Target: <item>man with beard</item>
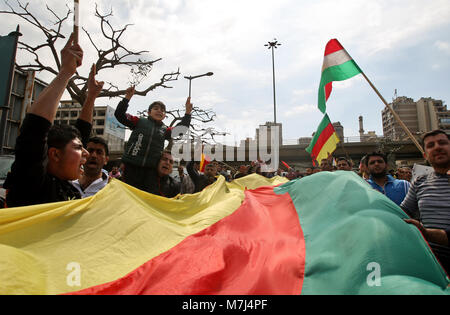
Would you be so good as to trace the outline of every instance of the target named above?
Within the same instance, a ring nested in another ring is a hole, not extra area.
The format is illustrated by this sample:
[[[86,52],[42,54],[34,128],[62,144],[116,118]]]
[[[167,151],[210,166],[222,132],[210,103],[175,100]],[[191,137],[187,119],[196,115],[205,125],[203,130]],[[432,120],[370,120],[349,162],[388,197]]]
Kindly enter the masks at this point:
[[[403,200],[408,192],[410,185],[408,181],[396,179],[387,173],[387,158],[383,153],[375,152],[367,155],[366,165],[370,175],[370,177],[367,181],[372,187],[385,195],[394,202],[399,206]]]
[[[450,178],[449,174],[450,166],[450,136],[442,130],[436,130],[425,134],[423,138],[424,154],[425,159],[430,163],[434,170],[434,172],[427,175],[420,176],[414,180],[406,197],[400,206],[404,211],[413,218],[405,221],[418,227],[424,237],[427,241],[446,272],[450,274],[450,249],[449,245],[450,231]]]
[[[77,188],[83,198],[90,197],[106,186],[109,181],[109,176],[107,171],[102,168],[108,163],[109,155],[108,144],[102,137],[93,137],[88,140],[86,149],[90,153],[84,166],[84,173],[80,178],[72,182],[73,186]]]

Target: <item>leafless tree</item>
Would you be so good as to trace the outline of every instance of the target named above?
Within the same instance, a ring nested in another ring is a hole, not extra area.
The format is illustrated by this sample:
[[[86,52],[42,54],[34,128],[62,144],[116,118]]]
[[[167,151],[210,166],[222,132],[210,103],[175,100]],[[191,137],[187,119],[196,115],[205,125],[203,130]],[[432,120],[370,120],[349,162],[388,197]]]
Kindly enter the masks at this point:
[[[17,65],[17,67],[26,70],[46,71],[56,76],[61,65],[59,54],[55,44],[59,39],[64,40],[65,36],[60,32],[66,23],[71,23],[72,10],[67,6],[64,14],[59,14],[46,4],[46,9],[54,23],[46,25],[38,19],[29,7],[29,3],[24,4],[19,0],[15,0],[14,6],[7,0],[3,0],[10,10],[0,11],[0,14],[14,15],[19,17],[41,31],[45,37],[45,42],[35,46],[29,44],[23,41],[19,41],[19,49],[30,54],[34,59],[32,63]],[[129,85],[138,85],[149,73],[153,69],[153,65],[162,59],[149,60],[145,59],[146,51],[133,51],[123,45],[121,39],[131,24],[118,28],[112,25],[110,20],[113,15],[112,9],[106,14],[101,13],[96,4],[95,9],[95,17],[99,20],[101,33],[108,43],[108,47],[99,47],[98,42],[87,29],[82,28],[90,43],[97,53],[97,58],[95,62],[97,73],[103,70],[124,66],[130,68],[131,79]],[[210,109],[202,109],[198,107],[194,107],[191,114],[192,118],[190,132],[191,140],[201,139],[205,143],[216,143],[215,137],[226,133],[217,131],[213,128],[205,128],[204,124],[214,121],[216,114]],[[86,95],[88,78],[76,73],[69,82],[67,89],[72,99],[83,105]],[[173,88],[166,83],[177,80],[180,73],[179,67],[176,71],[163,74],[159,81],[148,86],[141,90],[136,90],[135,95],[145,96],[151,91],[159,87],[166,88]],[[125,95],[126,89],[121,89],[113,82],[105,82],[104,88],[98,97],[116,97]],[[169,126],[173,127],[184,117],[184,110],[176,109],[165,113],[172,119]],[[55,66],[44,64],[41,60],[42,56],[47,53],[46,49],[50,50]],[[138,116],[147,116],[147,111],[138,112]],[[169,146],[173,145],[173,140],[169,142]]]
[[[190,141],[196,141],[200,139],[202,143],[215,144],[217,143],[215,137],[220,136],[224,136],[228,133],[216,130],[214,127],[206,127],[205,124],[209,123],[214,121],[216,117],[216,113],[210,109],[204,109],[194,106],[191,113]],[[166,116],[172,118],[169,124],[169,128],[175,126],[177,122],[181,121],[184,115],[184,110],[178,109],[174,109],[176,110],[167,111]],[[168,148],[171,148],[174,140],[177,141],[184,137],[178,137],[174,135],[174,139],[169,142]],[[138,115],[142,117],[148,116],[147,111],[138,111]]]
[[[128,24],[120,28],[116,28],[111,24],[110,19],[113,15],[112,8],[109,13],[101,14],[96,4],[95,11],[95,16],[99,19],[101,32],[103,36],[109,43],[108,47],[98,47],[98,45],[89,32],[84,27],[83,30],[97,53],[96,67],[97,73],[105,69],[109,69],[121,66],[129,67],[132,78],[129,85],[136,85],[142,81],[152,69],[154,64],[162,59],[148,60],[143,56],[149,51],[133,51],[123,45],[121,38],[131,24]],[[9,10],[0,11],[1,14],[8,14],[17,16],[42,31],[46,39],[44,43],[34,46],[19,40],[19,49],[26,51],[34,57],[33,63],[16,66],[24,70],[31,69],[38,71],[46,71],[56,75],[61,65],[58,51],[54,44],[60,39],[66,38],[61,32],[62,27],[67,23],[72,22],[69,18],[73,13],[71,9],[67,6],[64,14],[59,14],[47,5],[46,9],[54,21],[53,25],[44,25],[29,8],[29,3],[24,4],[19,0],[17,0],[15,5],[10,4],[8,0],[4,2],[8,6]],[[83,105],[86,95],[88,77],[82,76],[78,74],[72,77],[67,87],[67,90],[72,98]],[[180,73],[179,70],[164,74],[159,81],[141,90],[135,92],[135,95],[139,95],[144,96],[151,91],[159,87],[172,88],[166,83],[177,80]],[[113,82],[105,82],[104,88],[98,97],[114,97],[125,95],[125,89],[120,90]],[[55,62],[56,67],[42,63],[40,58],[45,49],[49,49]]]

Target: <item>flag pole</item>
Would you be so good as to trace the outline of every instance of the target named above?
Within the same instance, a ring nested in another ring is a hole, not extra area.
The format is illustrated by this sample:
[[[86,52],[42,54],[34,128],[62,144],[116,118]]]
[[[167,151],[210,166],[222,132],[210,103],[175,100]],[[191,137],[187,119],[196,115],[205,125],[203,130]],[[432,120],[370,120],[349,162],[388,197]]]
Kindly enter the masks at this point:
[[[407,127],[403,122],[395,111],[389,105],[380,93],[368,78],[365,74],[365,73],[361,71],[361,73],[366,80],[385,105],[389,110],[396,120],[411,139],[416,146],[423,155],[424,151],[422,147],[418,142],[416,138],[415,138]]]
[[[78,37],[79,31],[79,0],[74,0],[74,26],[73,30],[74,36],[74,43],[77,44],[78,44],[79,35]]]

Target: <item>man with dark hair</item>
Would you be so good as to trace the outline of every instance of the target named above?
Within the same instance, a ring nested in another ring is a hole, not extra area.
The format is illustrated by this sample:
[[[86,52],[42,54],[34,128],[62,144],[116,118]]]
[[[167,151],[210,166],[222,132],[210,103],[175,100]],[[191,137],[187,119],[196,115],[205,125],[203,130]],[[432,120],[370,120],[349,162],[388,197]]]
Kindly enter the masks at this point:
[[[421,231],[425,239],[429,242],[430,246],[443,267],[450,274],[450,178],[449,174],[450,166],[450,137],[442,130],[435,130],[424,135],[423,140],[424,158],[433,166],[434,172],[427,175],[420,176],[414,180],[406,197],[400,206],[404,211],[413,218],[405,221],[409,223],[414,224]]]
[[[79,192],[71,185],[71,181],[79,178],[88,153],[83,147],[83,142],[88,139],[91,129],[94,102],[104,84],[95,80],[95,65],[92,66],[88,82],[88,94],[76,126],[79,132],[75,128],[68,126],[52,126],[60,99],[70,79],[82,62],[83,52],[80,46],[75,42],[73,33],[61,52],[61,64],[58,75],[39,96],[23,120],[20,133],[16,140],[15,161],[4,185],[8,192],[6,200],[7,206],[12,207],[62,201],[80,198]]]
[[[397,171],[397,177],[398,179],[402,179],[407,181],[410,182],[412,178],[412,171],[410,167],[400,167]]]
[[[321,171],[333,171],[333,166],[329,159],[322,159],[320,163],[320,167]]]
[[[179,182],[173,179],[170,175],[172,173],[174,161],[170,151],[163,151],[158,162],[157,168],[155,170],[155,175],[151,177],[149,184],[149,190],[148,192],[153,194],[158,195],[165,197],[170,198],[174,197],[180,193],[181,186]]]
[[[366,165],[369,171],[370,177],[367,181],[372,187],[385,195],[394,202],[399,206],[408,192],[410,186],[409,182],[402,180],[396,179],[387,173],[387,157],[383,153],[379,152],[375,152],[367,155]]]
[[[341,157],[337,159],[337,169],[339,170],[352,171],[352,164],[349,160],[344,157]]]
[[[83,198],[90,197],[106,186],[109,181],[109,176],[107,171],[102,168],[108,163],[109,155],[108,144],[102,137],[91,137],[88,141],[86,148],[89,153],[86,163],[84,165],[84,173],[80,178],[72,182],[74,186],[80,193]]]
[[[149,192],[148,177],[154,175],[159,160],[164,147],[164,141],[171,139],[171,133],[172,129],[164,125],[163,121],[166,117],[166,107],[162,102],[158,101],[154,102],[149,106],[148,113],[148,118],[140,118],[127,114],[129,103],[135,92],[134,86],[127,89],[125,98],[119,103],[115,111],[115,116],[119,122],[131,129],[132,132],[124,150],[122,161],[125,164],[123,176],[123,181],[137,188]],[[185,115],[177,126],[189,127],[191,119],[192,104],[190,102],[190,97],[188,97],[185,106],[186,108]]]
[[[240,165],[239,168],[238,172],[235,174],[234,179],[237,179],[245,176],[248,175],[248,167],[245,165]]]
[[[447,140],[450,140],[450,134],[446,133],[445,131],[440,129],[438,129],[425,133],[422,137],[422,146],[425,147],[426,147],[426,139],[430,137],[437,138],[442,141],[445,142],[445,138],[446,136]],[[430,146],[434,146],[434,144],[429,144]],[[429,143],[433,143],[435,142],[431,142]]]
[[[216,177],[217,173],[216,164],[214,163],[210,163],[205,166],[204,174],[200,174],[195,170],[193,165],[194,163],[195,162],[191,161],[187,164],[186,170],[187,168],[188,173],[192,180],[195,186],[194,194],[201,191],[206,187],[216,181]]]
[[[109,175],[110,178],[115,178],[119,180],[120,180],[121,176],[120,170],[118,166],[116,165],[114,165],[108,175]]]

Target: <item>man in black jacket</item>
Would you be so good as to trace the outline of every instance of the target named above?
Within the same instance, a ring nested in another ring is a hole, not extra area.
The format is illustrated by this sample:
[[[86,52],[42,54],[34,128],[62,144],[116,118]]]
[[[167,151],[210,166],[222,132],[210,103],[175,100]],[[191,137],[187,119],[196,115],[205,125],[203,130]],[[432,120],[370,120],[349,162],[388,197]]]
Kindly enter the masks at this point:
[[[214,163],[210,163],[205,166],[204,174],[199,174],[194,168],[194,163],[195,162],[191,161],[187,164],[186,168],[195,186],[194,194],[201,191],[206,187],[216,181],[216,177],[217,173],[216,164]]]
[[[150,193],[158,195],[165,197],[170,198],[174,197],[180,193],[181,186],[180,183],[173,179],[170,175],[173,169],[173,164],[174,162],[170,151],[163,151],[160,158],[156,168],[154,176],[149,177],[148,180],[152,180],[148,185]]]
[[[95,82],[95,65],[91,69],[88,84],[88,95],[77,123],[77,128],[69,126],[52,126],[60,99],[70,79],[82,62],[83,52],[80,46],[74,42],[73,33],[61,52],[61,66],[58,74],[50,84],[40,95],[27,114],[22,124],[20,134],[16,141],[15,159],[4,185],[7,190],[6,202],[8,207],[24,206],[45,203],[70,200],[80,198],[79,192],[71,185],[70,181],[79,178],[83,166],[89,154],[83,147],[83,141],[87,140],[91,131],[92,115],[95,100],[103,86],[103,82]]]

